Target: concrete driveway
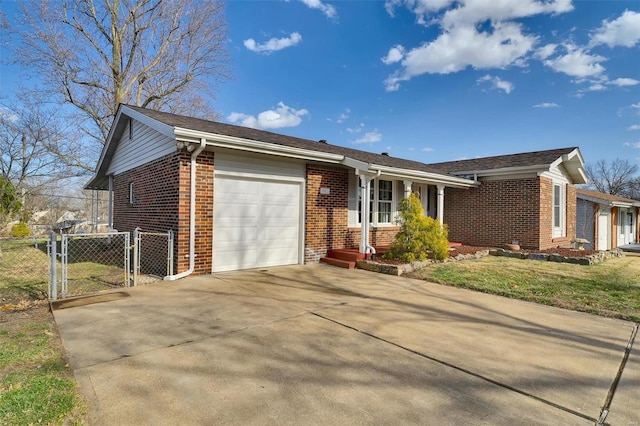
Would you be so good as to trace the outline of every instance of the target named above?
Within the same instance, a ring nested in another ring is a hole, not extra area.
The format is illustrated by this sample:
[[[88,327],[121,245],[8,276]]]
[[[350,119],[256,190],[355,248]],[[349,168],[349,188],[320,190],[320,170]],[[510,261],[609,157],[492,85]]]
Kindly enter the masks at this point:
[[[398,277],[320,265],[308,265],[225,273],[139,287],[101,297],[114,300],[56,310],[54,314],[82,391],[91,407],[91,424],[261,424],[375,424],[500,425],[531,424],[594,425],[605,407],[607,425],[640,425],[640,342],[627,351],[635,327],[632,323],[609,319]]]

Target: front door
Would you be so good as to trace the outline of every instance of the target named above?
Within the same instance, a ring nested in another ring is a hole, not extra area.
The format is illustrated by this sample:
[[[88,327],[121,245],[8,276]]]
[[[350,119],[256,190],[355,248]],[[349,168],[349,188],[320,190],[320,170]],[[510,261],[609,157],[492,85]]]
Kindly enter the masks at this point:
[[[610,214],[603,214],[601,213],[598,218],[598,235],[597,250],[606,250],[610,249]]]
[[[634,243],[635,241],[634,233],[635,219],[634,215],[632,211],[627,209],[620,209],[619,218],[619,238],[618,245],[622,245]]]

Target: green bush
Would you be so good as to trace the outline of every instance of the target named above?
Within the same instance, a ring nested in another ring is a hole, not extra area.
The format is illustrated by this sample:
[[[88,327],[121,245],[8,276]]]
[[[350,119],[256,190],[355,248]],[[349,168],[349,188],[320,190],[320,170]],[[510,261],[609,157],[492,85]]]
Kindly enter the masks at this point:
[[[11,230],[11,235],[14,237],[26,237],[31,235],[31,231],[30,230],[26,223],[22,222],[19,222],[14,225],[13,226]]]
[[[418,260],[424,260],[429,256],[437,260],[443,260],[448,258],[448,231],[446,226],[442,226],[438,221],[430,217],[425,216],[420,200],[412,193],[411,196],[400,201],[398,208],[400,216],[398,220],[401,228],[390,248],[383,257],[387,259],[393,259],[411,262]]]

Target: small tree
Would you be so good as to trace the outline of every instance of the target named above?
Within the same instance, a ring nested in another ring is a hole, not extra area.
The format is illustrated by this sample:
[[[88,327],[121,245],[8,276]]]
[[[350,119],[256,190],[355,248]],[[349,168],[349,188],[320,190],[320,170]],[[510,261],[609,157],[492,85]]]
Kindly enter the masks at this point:
[[[11,216],[16,214],[21,210],[22,205],[13,185],[9,179],[2,175],[0,175],[0,222],[4,222],[4,217],[11,219]]]
[[[383,258],[400,260],[410,262],[417,260],[426,260],[428,253],[436,260],[445,260],[448,256],[448,229],[436,220],[430,217],[424,216],[424,211],[420,201],[416,195],[413,194],[399,202],[398,210],[400,216],[398,220],[401,228],[390,248],[385,254]]]
[[[27,224],[21,221],[13,225],[13,226],[11,230],[11,236],[20,238],[30,236],[31,232]]]

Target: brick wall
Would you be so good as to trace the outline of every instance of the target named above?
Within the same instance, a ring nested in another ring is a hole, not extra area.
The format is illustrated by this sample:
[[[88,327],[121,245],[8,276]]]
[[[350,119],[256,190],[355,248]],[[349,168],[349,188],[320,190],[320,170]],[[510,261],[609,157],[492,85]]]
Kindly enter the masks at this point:
[[[114,176],[114,209],[113,213],[114,227],[119,231],[132,231],[138,226],[142,231],[155,232],[166,232],[172,229],[175,234],[174,257],[175,261],[174,272],[178,273],[188,269],[189,239],[190,164],[190,153],[175,153],[118,175]],[[205,152],[199,154],[196,178],[196,251],[195,274],[211,273],[213,231],[213,153]],[[134,183],[135,203],[129,203],[129,183]]]
[[[353,245],[353,241],[349,241],[348,222],[348,170],[344,169],[320,167],[313,165],[307,165],[306,173],[305,236],[305,262],[311,263],[318,262],[320,258],[326,255],[328,249],[341,248]],[[329,188],[330,194],[320,194],[320,188]]]
[[[449,227],[449,240],[466,244],[485,246],[501,246],[517,239],[522,247],[533,248],[539,248],[540,238],[541,183],[539,178],[528,178],[499,181],[483,181],[478,188],[463,189],[445,188],[444,211],[444,221]]]
[[[349,228],[348,223],[348,176],[349,170],[311,165],[307,165],[306,184],[305,263],[317,263],[320,258],[326,256],[328,249],[359,247],[361,232],[360,228]],[[391,244],[400,227],[370,227],[370,243],[374,246]],[[330,194],[320,194],[320,188],[329,188]]]

